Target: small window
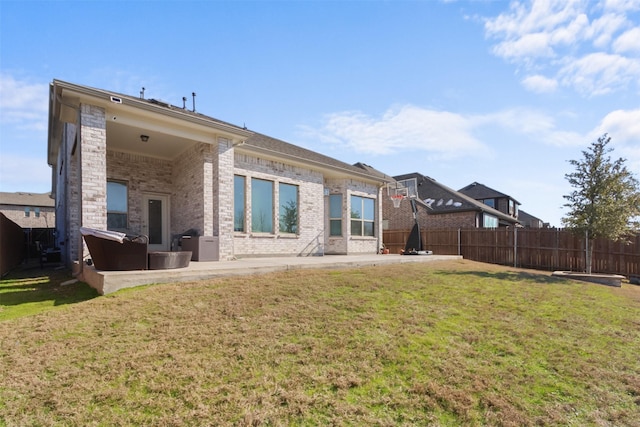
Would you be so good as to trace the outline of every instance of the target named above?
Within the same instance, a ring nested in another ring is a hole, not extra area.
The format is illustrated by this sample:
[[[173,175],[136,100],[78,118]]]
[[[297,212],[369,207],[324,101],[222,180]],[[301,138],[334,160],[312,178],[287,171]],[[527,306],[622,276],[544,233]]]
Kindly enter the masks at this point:
[[[374,199],[355,196],[351,196],[351,235],[360,236],[374,236],[375,206]]]
[[[245,232],[246,205],[245,207],[246,178],[244,176],[234,175],[234,231],[241,232]]]
[[[495,199],[491,198],[492,199],[485,199],[481,201],[486,205],[495,209],[496,205],[495,204]]]
[[[251,232],[273,233],[274,222],[273,221],[273,182],[255,178],[251,178]]]
[[[295,185],[280,183],[279,186],[279,231],[282,233],[290,233],[294,234],[298,232],[298,187]]]
[[[24,216],[26,217],[30,217],[30,209],[29,207],[25,207],[24,212]]]
[[[37,207],[35,209],[35,217],[38,218],[40,217],[40,209],[41,208]]]
[[[332,194],[329,198],[329,205],[330,236],[342,236],[342,194]]]
[[[107,229],[117,231],[126,231],[128,227],[128,192],[126,183],[114,181],[107,181]]]

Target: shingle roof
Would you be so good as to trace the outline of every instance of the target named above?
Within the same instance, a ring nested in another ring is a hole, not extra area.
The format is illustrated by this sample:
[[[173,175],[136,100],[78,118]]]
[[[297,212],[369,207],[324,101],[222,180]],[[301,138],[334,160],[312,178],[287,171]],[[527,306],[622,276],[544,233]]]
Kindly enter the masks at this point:
[[[416,178],[418,187],[418,198],[430,207],[432,213],[446,213],[470,211],[481,211],[486,212],[510,223],[517,223],[518,221],[512,217],[488,206],[468,196],[450,188],[434,179],[418,173],[412,173],[393,177],[398,181],[409,179]]]
[[[352,165],[284,141],[247,129],[246,126],[241,127],[197,112],[162,101],[154,99],[147,99],[85,86],[77,85],[56,80],[54,83],[72,87],[78,90],[89,92],[105,97],[114,97],[130,101],[138,106],[153,105],[153,109],[158,108],[170,111],[174,114],[183,115],[221,125],[237,133],[248,135],[242,147],[244,149],[261,152],[272,155],[278,155],[296,161],[301,161],[319,167],[323,167],[377,181],[393,181],[390,177],[366,165],[360,164]]]
[[[519,204],[517,201],[510,196],[493,189],[483,184],[476,182],[474,182],[457,191],[477,200],[495,198],[508,198],[513,200]]]
[[[55,201],[50,196],[51,193],[46,193],[12,192],[0,192],[0,204],[6,205],[25,206],[55,207]]]

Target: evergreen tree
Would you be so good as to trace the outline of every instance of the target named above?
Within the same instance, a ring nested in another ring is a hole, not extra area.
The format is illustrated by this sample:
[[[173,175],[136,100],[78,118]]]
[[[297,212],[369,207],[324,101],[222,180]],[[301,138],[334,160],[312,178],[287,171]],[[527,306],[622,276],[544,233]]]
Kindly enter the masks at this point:
[[[624,240],[632,233],[640,230],[640,183],[625,166],[625,159],[620,158],[612,162],[609,154],[613,149],[606,147],[612,139],[605,133],[585,151],[581,151],[584,159],[568,161],[575,167],[575,172],[564,175],[574,189],[569,195],[562,196],[569,202],[564,205],[570,210],[562,220],[564,226],[586,236],[587,248],[586,270],[590,275],[594,239],[601,238],[617,241]]]

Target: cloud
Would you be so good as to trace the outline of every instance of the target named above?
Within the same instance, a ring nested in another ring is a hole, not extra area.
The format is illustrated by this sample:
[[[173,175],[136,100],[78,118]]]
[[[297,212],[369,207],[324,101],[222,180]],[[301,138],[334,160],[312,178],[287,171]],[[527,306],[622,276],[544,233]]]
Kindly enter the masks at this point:
[[[635,84],[640,86],[640,24],[629,15],[640,9],[640,0],[602,0],[596,3],[577,0],[534,0],[527,2],[512,1],[508,11],[484,21],[485,35],[494,42],[493,53],[518,67],[518,71],[533,75],[522,80],[523,86],[528,90],[539,93],[555,90],[553,83],[576,91],[586,97],[606,94],[627,89]]]
[[[611,145],[615,150],[613,157],[622,157],[627,159],[630,170],[635,171],[636,175],[640,174],[640,108],[633,110],[616,110],[608,113],[594,129],[589,134],[589,140],[594,141],[599,137],[606,133],[612,138]]]
[[[538,93],[550,93],[554,92],[557,88],[558,84],[557,80],[552,78],[548,78],[542,75],[532,75],[525,77],[522,81],[523,86],[530,91]]]
[[[47,129],[48,93],[48,84],[34,83],[16,79],[8,74],[0,73],[0,121],[3,125],[10,124],[19,129],[24,129],[42,131]]]
[[[318,138],[324,142],[338,145],[362,153],[381,155],[397,152],[422,151],[455,157],[485,150],[485,146],[473,136],[471,131],[472,123],[467,117],[454,113],[420,108],[412,105],[391,108],[378,118],[361,112],[354,111],[335,113],[326,116],[320,128],[316,129],[308,127],[302,129],[307,137]]]
[[[606,94],[628,87],[630,83],[635,82],[640,83],[640,59],[631,59],[623,56],[598,52],[590,54],[570,62],[559,70],[558,77],[563,85],[572,87],[581,94],[587,97]]]
[[[625,32],[616,39],[613,44],[613,48],[615,52],[621,53],[632,52],[636,52],[640,53],[640,26],[632,29]]]

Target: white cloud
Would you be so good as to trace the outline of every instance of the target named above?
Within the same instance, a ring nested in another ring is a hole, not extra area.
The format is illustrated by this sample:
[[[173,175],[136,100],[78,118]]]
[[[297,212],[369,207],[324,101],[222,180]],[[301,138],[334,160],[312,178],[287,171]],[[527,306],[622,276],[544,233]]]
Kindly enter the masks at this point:
[[[378,118],[359,112],[343,112],[331,114],[326,117],[323,125],[319,129],[303,128],[307,137],[319,138],[324,142],[335,144],[360,153],[381,154],[411,151],[424,151],[452,157],[464,156],[487,149],[471,134],[472,123],[467,117],[450,112],[425,109],[410,105],[390,109]]]
[[[522,80],[524,87],[535,92],[547,92],[552,90],[554,81],[561,86],[570,88],[585,96],[601,95],[623,90],[640,83],[640,24],[629,15],[640,9],[640,0],[613,0],[594,2],[575,0],[533,0],[529,2],[511,1],[509,10],[493,18],[485,20],[485,35],[495,41],[492,52],[529,73],[534,70],[535,77],[528,77]]]
[[[640,83],[640,59],[634,59],[614,54],[598,52],[587,55],[570,62],[559,70],[558,77],[563,85],[571,87],[584,96],[602,95],[628,87],[630,83]]]
[[[625,32],[616,39],[613,43],[613,48],[615,52],[622,53],[630,52],[631,53],[636,52],[640,53],[640,26],[632,29]]]
[[[48,84],[34,83],[18,80],[11,76],[3,73],[0,76],[0,123],[4,124],[10,124],[20,129],[28,129],[41,131],[47,129],[48,93]]]
[[[523,85],[527,90],[538,93],[549,93],[554,92],[557,88],[558,84],[557,80],[552,78],[548,78],[542,75],[532,75],[525,77],[522,81]]]

